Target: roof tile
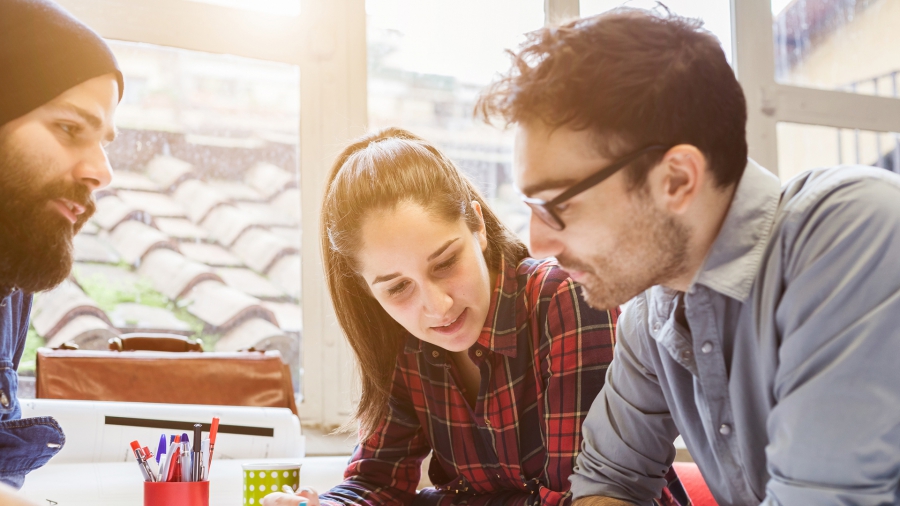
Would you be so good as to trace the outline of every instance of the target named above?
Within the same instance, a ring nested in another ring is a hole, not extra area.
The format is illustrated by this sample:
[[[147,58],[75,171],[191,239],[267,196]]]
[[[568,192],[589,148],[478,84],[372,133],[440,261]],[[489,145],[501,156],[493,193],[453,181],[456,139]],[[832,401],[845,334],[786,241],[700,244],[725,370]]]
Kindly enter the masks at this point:
[[[212,237],[225,247],[231,247],[235,241],[243,232],[252,227],[254,223],[245,213],[233,206],[229,205],[218,207],[212,210],[202,223],[201,226],[209,231]]]
[[[269,231],[285,240],[290,245],[299,251],[302,243],[302,233],[299,227],[293,226],[295,227],[270,227]]]
[[[269,204],[263,203],[237,202],[235,205],[247,218],[252,224],[260,226],[295,226],[299,224],[293,218],[283,211]]]
[[[288,297],[286,293],[280,288],[267,279],[246,268],[217,268],[215,271],[227,285],[237,289],[252,296],[262,299],[283,299]]]
[[[101,228],[105,230],[112,230],[124,221],[133,220],[141,221],[149,223],[151,219],[146,213],[136,209],[122,200],[117,196],[108,196],[97,200],[97,213],[90,219],[94,222]]]
[[[275,262],[269,270],[267,274],[272,281],[295,299],[300,301],[301,297],[301,260],[299,255],[289,255],[283,257]]]
[[[229,199],[235,201],[261,202],[265,199],[255,190],[242,182],[219,180],[209,180],[207,183],[212,189]]]
[[[93,350],[108,350],[108,340],[121,334],[105,321],[95,316],[86,314],[75,318],[67,322],[52,338],[47,341],[47,347],[56,348],[66,343],[75,343],[80,349]]]
[[[270,163],[261,162],[254,165],[247,173],[244,179],[248,185],[255,189],[262,195],[264,199],[268,200],[286,189],[297,185],[297,180],[296,176]]]
[[[155,223],[158,229],[167,235],[175,239],[182,241],[203,241],[209,239],[209,233],[204,229],[195,225],[186,219],[180,218],[156,218]]]
[[[167,309],[143,305],[135,303],[120,303],[108,315],[114,326],[121,331],[126,333],[137,332],[155,332],[176,333],[190,336],[193,332],[192,328],[185,322],[179,319]]]
[[[179,184],[187,179],[195,177],[193,173],[193,166],[189,163],[170,156],[155,156],[147,165],[145,170],[148,177],[153,181],[158,184],[163,191],[171,191]]]
[[[34,301],[31,320],[35,330],[39,335],[49,340],[70,321],[81,315],[92,315],[110,323],[105,313],[73,282],[67,280],[52,290],[37,294]]]
[[[119,225],[110,235],[111,242],[124,261],[132,265],[137,265],[148,252],[161,248],[177,250],[177,246],[164,234],[159,230],[137,221],[126,221]]]
[[[186,242],[179,245],[180,251],[187,257],[198,262],[211,266],[230,267],[242,266],[243,264],[240,259],[227,250],[218,245],[203,243],[194,243]]]
[[[243,260],[245,264],[260,273],[266,273],[275,261],[286,255],[299,253],[298,249],[291,246],[288,242],[277,235],[267,230],[255,228],[242,233],[230,250]]]
[[[265,319],[273,324],[277,322],[273,313],[268,309],[262,306],[259,299],[248,295],[236,289],[215,281],[205,281],[196,285],[183,299],[189,312],[212,327],[224,330],[228,330],[246,319],[254,317]]]
[[[296,337],[288,335],[270,322],[262,319],[254,318],[245,321],[228,332],[218,341],[215,347],[216,351],[234,351],[253,347],[259,350],[276,350],[280,352],[285,363],[292,363],[299,351],[299,344]]]
[[[79,234],[74,237],[73,243],[74,247],[74,257],[76,262],[118,263],[119,259],[118,254],[104,241],[96,235],[87,235]]]
[[[301,220],[300,190],[296,188],[292,188],[286,190],[274,198],[271,202],[272,206],[284,213],[294,224],[299,224]]]
[[[212,280],[222,282],[221,278],[208,266],[189,259],[177,252],[166,249],[158,249],[147,254],[137,271],[140,275],[151,282],[155,290],[161,293],[170,299],[179,299],[200,282]]]
[[[99,288],[124,294],[135,293],[139,288],[139,284],[143,282],[140,277],[130,270],[122,266],[91,263],[76,263],[71,274],[79,286],[88,293],[96,293],[93,288]]]
[[[127,204],[134,208],[145,212],[154,217],[173,217],[182,218],[186,217],[183,207],[166,194],[140,191],[121,190],[116,195]]]
[[[195,223],[201,223],[213,208],[228,203],[229,201],[228,197],[217,191],[205,183],[199,180],[190,180],[184,182],[177,188],[173,194],[174,199],[181,204],[184,208],[188,217]]]
[[[275,315],[281,329],[287,332],[298,333],[302,333],[302,310],[301,306],[292,303],[270,302],[262,302],[263,306],[271,310]]]
[[[111,188],[119,190],[134,190],[156,192],[162,191],[159,185],[143,174],[129,171],[115,171],[110,186]]]

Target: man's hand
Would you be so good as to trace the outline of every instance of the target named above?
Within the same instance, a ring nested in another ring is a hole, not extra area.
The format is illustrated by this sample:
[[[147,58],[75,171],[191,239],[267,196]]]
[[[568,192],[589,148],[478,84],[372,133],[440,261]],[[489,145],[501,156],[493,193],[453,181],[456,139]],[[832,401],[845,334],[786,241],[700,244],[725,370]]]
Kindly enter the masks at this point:
[[[300,504],[306,504],[309,506],[320,506],[319,498],[317,493],[314,489],[307,487],[302,487],[295,495],[278,492],[272,493],[264,497],[261,503],[264,506],[297,506]],[[306,498],[306,503],[301,502],[301,498]]]
[[[591,496],[579,499],[573,503],[573,506],[633,506],[633,503],[607,497]]]

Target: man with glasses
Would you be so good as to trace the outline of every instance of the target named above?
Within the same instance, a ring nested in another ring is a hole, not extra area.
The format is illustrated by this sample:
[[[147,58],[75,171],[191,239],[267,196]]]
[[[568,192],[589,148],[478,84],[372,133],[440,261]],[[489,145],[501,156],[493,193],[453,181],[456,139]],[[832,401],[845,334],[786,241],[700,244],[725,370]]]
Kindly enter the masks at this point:
[[[531,210],[531,253],[538,257],[554,256],[582,284],[588,302],[600,308],[629,302],[619,323],[615,360],[583,426],[584,446],[571,481],[576,506],[647,504],[664,488],[664,474],[675,457],[673,442],[680,433],[719,505],[777,505],[900,504],[900,190],[900,178],[886,171],[858,166],[809,171],[782,186],[777,178],[747,158],[745,97],[716,39],[696,21],[661,12],[621,9],[603,15],[536,31],[515,55],[513,69],[482,96],[478,110],[486,117],[500,116],[517,127],[515,162],[518,183]]]

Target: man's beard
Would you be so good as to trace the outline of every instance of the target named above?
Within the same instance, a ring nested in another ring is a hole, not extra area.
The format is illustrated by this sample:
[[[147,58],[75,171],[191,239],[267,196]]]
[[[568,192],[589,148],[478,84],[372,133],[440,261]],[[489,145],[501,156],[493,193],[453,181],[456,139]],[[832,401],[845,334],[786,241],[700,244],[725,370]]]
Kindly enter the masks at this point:
[[[10,140],[0,138],[0,296],[14,288],[30,293],[51,289],[58,285],[68,277],[73,263],[73,237],[97,209],[89,189],[83,185],[61,179],[41,184],[41,174],[56,173],[55,165],[50,158],[23,153],[15,148]],[[72,224],[49,204],[52,199],[66,199],[84,206],[85,212],[79,216],[76,223]]]
[[[637,208],[629,217],[623,228],[623,234],[617,242],[617,248],[609,255],[597,255],[576,260],[561,256],[557,258],[563,268],[583,272],[582,286],[584,299],[594,308],[605,309],[619,306],[650,287],[661,284],[681,276],[687,271],[687,249],[690,233],[688,228],[671,217],[657,210],[645,195],[635,197],[640,200]]]

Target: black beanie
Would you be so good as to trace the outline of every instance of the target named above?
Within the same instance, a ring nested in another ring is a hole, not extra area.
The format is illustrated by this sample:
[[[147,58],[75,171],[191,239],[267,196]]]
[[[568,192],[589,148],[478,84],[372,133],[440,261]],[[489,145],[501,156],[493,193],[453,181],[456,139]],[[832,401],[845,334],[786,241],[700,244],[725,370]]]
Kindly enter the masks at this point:
[[[112,73],[117,77],[120,101],[124,86],[123,77],[113,53],[101,37],[51,0],[0,0],[0,126],[24,115],[50,101],[67,90],[93,78]]]

